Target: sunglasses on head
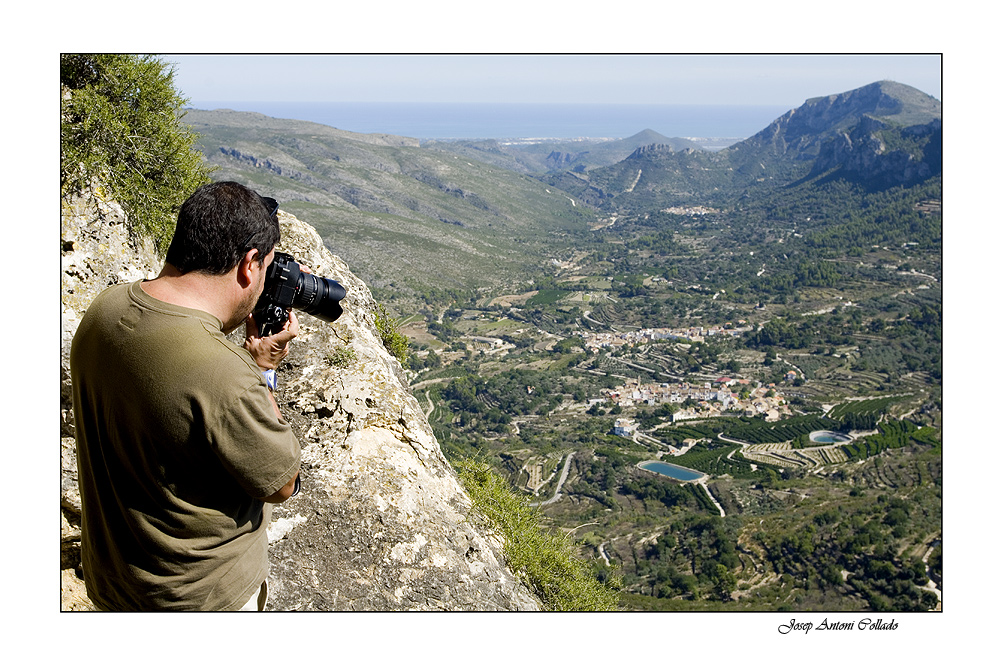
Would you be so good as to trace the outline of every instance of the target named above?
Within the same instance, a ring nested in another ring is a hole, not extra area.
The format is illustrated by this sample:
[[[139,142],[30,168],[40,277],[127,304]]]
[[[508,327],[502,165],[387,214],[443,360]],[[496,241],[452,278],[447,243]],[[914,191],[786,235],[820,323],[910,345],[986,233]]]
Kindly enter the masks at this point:
[[[268,210],[269,216],[273,217],[276,213],[280,204],[273,198],[267,197],[260,197],[262,202]]]

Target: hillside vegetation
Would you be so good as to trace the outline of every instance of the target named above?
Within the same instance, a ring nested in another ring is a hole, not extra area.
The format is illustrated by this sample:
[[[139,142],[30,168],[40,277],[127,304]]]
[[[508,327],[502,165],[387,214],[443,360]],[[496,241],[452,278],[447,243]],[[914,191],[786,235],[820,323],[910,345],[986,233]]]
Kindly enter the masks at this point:
[[[253,113],[189,110],[184,120],[201,135],[198,144],[208,163],[218,168],[216,179],[235,178],[280,201],[283,208],[310,221],[324,237],[328,247],[342,257],[375,288],[410,294],[451,289],[463,291],[498,282],[519,283],[549,257],[550,236],[583,237],[594,214],[561,192],[521,174],[420,145],[415,140],[392,136],[354,134],[311,122],[273,120]]]

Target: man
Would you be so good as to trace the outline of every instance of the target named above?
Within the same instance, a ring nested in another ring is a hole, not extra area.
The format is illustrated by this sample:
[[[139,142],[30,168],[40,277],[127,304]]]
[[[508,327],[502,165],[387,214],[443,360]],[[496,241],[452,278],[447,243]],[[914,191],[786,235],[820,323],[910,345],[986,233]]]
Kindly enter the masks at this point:
[[[183,204],[164,266],[156,279],[111,287],[96,297],[83,318],[72,343],[71,360],[82,514],[82,561],[87,593],[100,610],[262,610],[266,600],[267,536],[271,504],[284,501],[297,491],[300,449],[296,438],[281,415],[261,371],[275,369],[288,352],[288,344],[298,333],[298,322],[293,313],[281,332],[260,339],[251,313],[261,293],[280,233],[276,216],[277,204],[232,181],[203,185]],[[225,335],[247,322],[244,347],[231,343]]]

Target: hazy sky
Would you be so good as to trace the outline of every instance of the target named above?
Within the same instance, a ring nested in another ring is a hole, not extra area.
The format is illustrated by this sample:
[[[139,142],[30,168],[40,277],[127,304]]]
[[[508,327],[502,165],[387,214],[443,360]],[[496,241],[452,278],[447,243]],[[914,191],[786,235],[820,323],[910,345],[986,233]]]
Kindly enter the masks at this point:
[[[524,56],[468,55],[241,55],[167,55],[163,58],[176,64],[176,85],[194,106],[207,101],[370,101],[647,103],[656,104],[754,104],[796,107],[808,98],[844,92],[885,78],[907,84],[941,100],[941,58],[937,55],[539,55]]]

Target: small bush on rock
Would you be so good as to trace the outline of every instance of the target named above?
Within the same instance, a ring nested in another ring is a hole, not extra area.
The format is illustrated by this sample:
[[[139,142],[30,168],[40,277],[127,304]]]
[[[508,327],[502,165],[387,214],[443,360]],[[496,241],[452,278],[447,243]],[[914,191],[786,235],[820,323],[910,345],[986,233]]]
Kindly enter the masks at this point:
[[[60,71],[63,92],[61,106],[61,188],[64,196],[72,196],[96,181],[105,186],[107,196],[121,203],[133,230],[139,235],[152,238],[162,254],[169,244],[180,205],[198,186],[208,182],[210,169],[194,146],[197,136],[179,121],[181,110],[186,101],[173,86],[173,67],[155,57],[117,54],[61,54]]]
[[[391,317],[383,305],[378,304],[375,313],[375,326],[383,345],[400,363],[404,369],[408,367],[408,338],[398,331],[399,321]]]

